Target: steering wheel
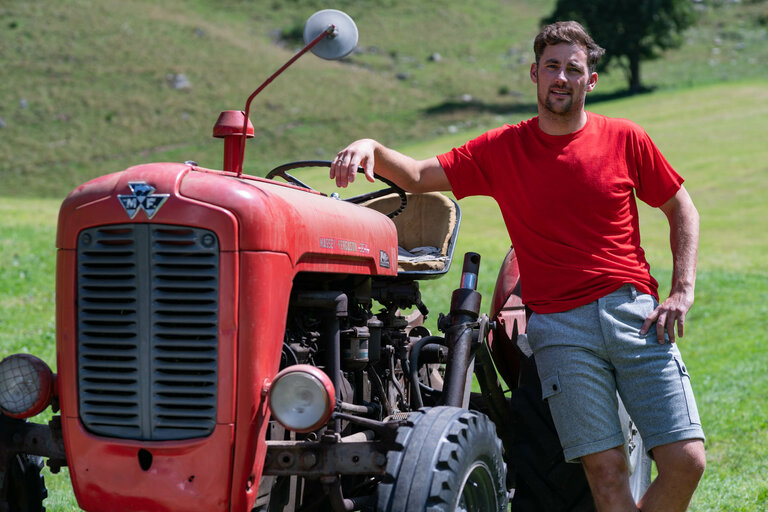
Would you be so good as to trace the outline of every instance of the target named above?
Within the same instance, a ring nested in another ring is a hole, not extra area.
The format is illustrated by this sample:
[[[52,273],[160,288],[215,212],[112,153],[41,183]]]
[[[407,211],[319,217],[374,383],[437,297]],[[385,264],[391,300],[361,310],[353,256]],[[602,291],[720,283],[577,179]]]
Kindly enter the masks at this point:
[[[398,208],[386,214],[390,219],[395,217],[401,213],[405,208],[407,204],[407,196],[404,190],[389,180],[378,175],[374,174],[377,179],[385,183],[388,187],[375,191],[345,199],[345,201],[358,204],[394,193],[398,195],[400,199],[400,204]],[[273,179],[278,176],[293,185],[310,190],[315,190],[287,172],[292,169],[311,167],[330,167],[333,162],[324,160],[313,160],[309,161],[299,161],[287,163],[279,166],[271,170],[266,176],[267,179]],[[364,172],[363,167],[358,167],[359,172]]]

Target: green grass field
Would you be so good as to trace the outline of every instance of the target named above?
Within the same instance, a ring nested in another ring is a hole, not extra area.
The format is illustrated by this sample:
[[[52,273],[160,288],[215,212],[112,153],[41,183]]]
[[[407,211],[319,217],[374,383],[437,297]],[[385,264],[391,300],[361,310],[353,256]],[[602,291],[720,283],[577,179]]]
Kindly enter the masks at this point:
[[[768,271],[764,256],[768,250],[764,227],[768,214],[768,204],[761,195],[768,189],[768,151],[763,138],[768,129],[768,93],[763,82],[715,85],[596,104],[593,110],[610,115],[631,118],[644,126],[683,176],[700,212],[702,241],[695,304],[689,316],[680,346],[692,375],[707,436],[708,468],[690,509],[696,511],[759,511],[768,508],[768,403],[764,395],[768,385],[768,336],[765,329],[768,313]],[[3,354],[19,351],[36,353],[53,365],[55,361],[54,318],[55,225],[58,201],[2,197],[0,204],[0,340]],[[424,300],[434,313],[448,310],[447,298],[458,282],[460,255],[469,250],[482,253],[480,287],[487,307],[499,264],[509,245],[494,202],[481,198],[472,198],[461,202],[464,214],[457,259],[448,277],[423,285]],[[662,295],[668,287],[671,262],[666,221],[660,212],[646,208],[641,211],[645,247],[655,275],[662,284]],[[49,512],[77,511],[65,470],[61,475],[45,475],[51,491],[47,504]],[[409,153],[426,156],[458,144],[473,134],[466,133],[404,148]]]

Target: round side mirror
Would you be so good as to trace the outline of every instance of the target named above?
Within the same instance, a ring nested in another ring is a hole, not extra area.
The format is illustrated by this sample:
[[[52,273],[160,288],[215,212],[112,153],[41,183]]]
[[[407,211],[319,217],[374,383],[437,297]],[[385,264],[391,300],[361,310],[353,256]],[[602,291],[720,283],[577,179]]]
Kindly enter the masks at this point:
[[[322,40],[310,50],[315,54],[324,59],[332,60],[341,58],[349,54],[357,46],[358,36],[358,30],[352,18],[342,11],[331,9],[315,12],[306,22],[303,34],[305,45],[310,43],[331,25],[335,27],[334,32]]]

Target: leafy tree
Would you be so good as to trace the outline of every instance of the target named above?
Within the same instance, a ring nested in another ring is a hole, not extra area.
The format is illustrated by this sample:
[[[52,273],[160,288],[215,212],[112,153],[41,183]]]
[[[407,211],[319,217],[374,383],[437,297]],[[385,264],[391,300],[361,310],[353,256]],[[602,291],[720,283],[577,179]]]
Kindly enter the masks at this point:
[[[690,0],[558,0],[554,11],[550,17],[543,20],[544,24],[556,21],[575,20],[584,25],[594,40],[606,50],[598,69],[603,70],[612,62],[623,68],[627,75],[630,91],[635,92],[643,90],[640,74],[640,61],[658,58],[663,50],[679,47],[683,43],[682,32],[695,22],[694,2]]]

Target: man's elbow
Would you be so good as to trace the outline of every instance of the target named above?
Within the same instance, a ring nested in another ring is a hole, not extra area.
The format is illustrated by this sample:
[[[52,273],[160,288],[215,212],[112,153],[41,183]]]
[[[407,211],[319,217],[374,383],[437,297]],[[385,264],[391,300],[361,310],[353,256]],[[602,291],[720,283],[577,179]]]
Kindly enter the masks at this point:
[[[420,194],[432,192],[436,190],[435,188],[430,186],[422,180],[415,180],[410,182],[408,186],[403,188],[408,192],[416,194]]]

